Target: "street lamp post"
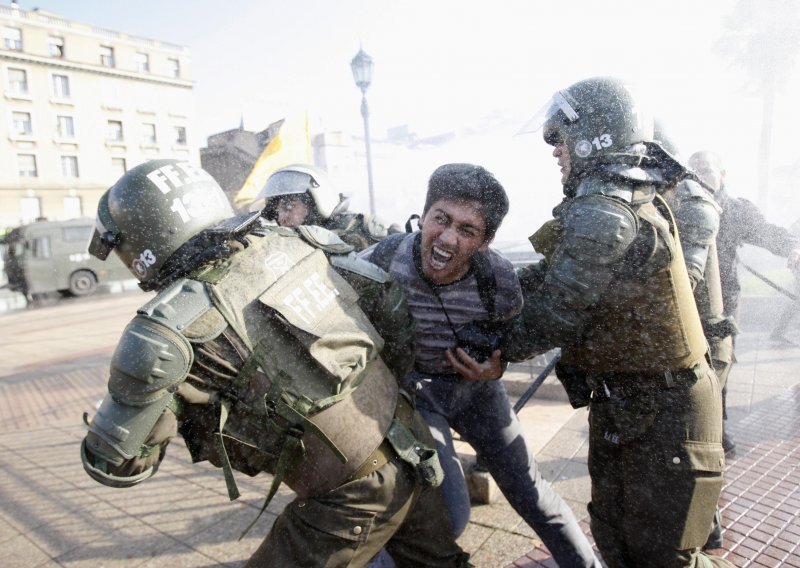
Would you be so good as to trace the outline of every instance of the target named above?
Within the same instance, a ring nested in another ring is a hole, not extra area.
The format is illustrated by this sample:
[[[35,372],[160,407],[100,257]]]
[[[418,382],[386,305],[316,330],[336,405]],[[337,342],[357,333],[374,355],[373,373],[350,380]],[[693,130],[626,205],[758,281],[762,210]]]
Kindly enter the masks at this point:
[[[356,85],[360,88],[362,93],[361,112],[364,123],[365,140],[368,180],[368,186],[370,206],[370,211],[373,216],[376,215],[373,182],[371,152],[369,126],[369,113],[366,95],[366,90],[371,84],[373,68],[373,59],[360,48],[359,51],[351,62],[351,68]]]

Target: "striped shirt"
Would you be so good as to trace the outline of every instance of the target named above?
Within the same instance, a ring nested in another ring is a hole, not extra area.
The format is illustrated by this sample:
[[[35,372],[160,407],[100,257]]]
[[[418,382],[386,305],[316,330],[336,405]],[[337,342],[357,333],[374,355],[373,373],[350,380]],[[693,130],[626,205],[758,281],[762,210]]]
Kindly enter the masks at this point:
[[[456,343],[454,329],[468,322],[489,320],[489,316],[478,292],[478,284],[472,270],[459,280],[450,284],[436,287],[436,293],[428,282],[422,278],[414,261],[414,243],[420,241],[420,233],[416,232],[407,236],[399,245],[389,267],[389,271],[396,280],[402,284],[411,314],[415,321],[415,371],[427,374],[455,374],[454,370],[445,357],[445,351],[454,347]],[[505,321],[520,311],[522,306],[522,296],[520,286],[511,262],[498,252],[490,248],[486,253],[497,284],[494,321]],[[371,247],[358,255],[368,260],[375,247]]]

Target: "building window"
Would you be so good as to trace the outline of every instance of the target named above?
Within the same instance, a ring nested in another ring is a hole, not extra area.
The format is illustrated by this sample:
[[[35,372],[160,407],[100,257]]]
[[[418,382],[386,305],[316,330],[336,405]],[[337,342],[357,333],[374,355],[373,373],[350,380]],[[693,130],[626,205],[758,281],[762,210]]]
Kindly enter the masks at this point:
[[[22,50],[22,33],[21,29],[12,27],[3,27],[3,47],[6,49],[20,51]]]
[[[56,127],[58,137],[64,139],[71,139],[75,137],[74,126],[74,120],[72,116],[64,115],[58,115]]]
[[[123,176],[127,171],[126,162],[125,158],[116,157],[111,159],[111,165],[113,177],[118,178]]]
[[[180,145],[187,145],[186,128],[182,126],[175,126],[175,144]]]
[[[36,160],[36,156],[32,154],[18,154],[17,158],[18,164],[18,171],[19,177],[38,177],[37,165]]]
[[[23,223],[28,223],[40,218],[41,218],[41,203],[39,197],[25,197],[21,199],[20,208],[21,216]]]
[[[144,73],[148,73],[150,70],[149,59],[149,55],[145,53],[137,52],[136,55],[136,61],[137,71]]]
[[[28,95],[29,91],[26,70],[15,68],[8,68],[8,78],[9,92],[16,95]]]
[[[142,144],[151,145],[155,145],[157,142],[156,132],[156,128],[155,124],[151,123],[142,123]]]
[[[69,196],[64,198],[63,205],[65,219],[77,218],[82,216],[82,202],[80,197],[76,196]],[[80,228],[74,228],[74,233],[70,234],[66,228],[64,231],[64,241],[76,240],[88,240],[89,235],[85,235],[85,231]]]
[[[107,136],[109,140],[114,141],[124,141],[122,121],[110,120],[109,119],[108,124]]]
[[[61,156],[61,171],[63,177],[75,178],[79,177],[78,166],[78,160],[77,156]]]
[[[64,58],[64,38],[56,36],[49,36],[48,41],[49,56],[56,58]]]
[[[52,79],[53,97],[60,99],[68,99],[71,97],[69,81],[69,77],[65,75],[53,74]]]
[[[169,76],[176,78],[180,78],[180,63],[178,59],[170,58],[167,59],[168,67],[168,72]]]
[[[109,67],[115,67],[114,48],[109,46],[100,46],[100,61],[102,66]]]
[[[19,136],[30,136],[33,134],[31,116],[30,112],[12,111],[12,133]]]

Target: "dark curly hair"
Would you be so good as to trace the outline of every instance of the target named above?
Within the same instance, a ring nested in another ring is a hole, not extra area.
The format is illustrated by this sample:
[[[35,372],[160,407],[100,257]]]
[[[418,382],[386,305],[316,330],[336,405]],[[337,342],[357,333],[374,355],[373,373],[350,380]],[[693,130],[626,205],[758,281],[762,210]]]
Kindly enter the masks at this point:
[[[507,195],[503,187],[491,172],[481,166],[465,163],[452,163],[440,166],[434,171],[429,180],[423,216],[436,201],[443,199],[454,201],[473,201],[478,203],[485,219],[486,229],[485,239],[492,238],[498,229],[509,208],[509,203]]]

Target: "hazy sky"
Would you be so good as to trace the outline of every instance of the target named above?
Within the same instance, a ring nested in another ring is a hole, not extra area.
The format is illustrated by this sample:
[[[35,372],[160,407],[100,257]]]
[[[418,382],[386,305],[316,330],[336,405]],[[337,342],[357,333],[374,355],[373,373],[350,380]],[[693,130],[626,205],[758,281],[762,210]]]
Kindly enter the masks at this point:
[[[558,169],[540,135],[513,137],[514,132],[557,90],[585,77],[614,74],[635,83],[647,96],[685,156],[700,148],[716,149],[728,164],[730,184],[738,195],[756,199],[756,172],[761,100],[743,89],[745,74],[731,67],[714,50],[735,0],[613,0],[528,1],[406,0],[402,2],[341,0],[168,0],[111,1],[107,0],[19,0],[21,9],[38,7],[90,24],[189,46],[191,52],[197,111],[197,127],[202,136],[236,127],[243,115],[246,129],[259,130],[293,110],[309,108],[325,128],[361,134],[360,96],[348,64],[361,45],[375,60],[374,82],[368,91],[373,137],[385,137],[387,128],[407,124],[412,132],[425,136],[453,130],[464,134],[462,143],[441,154],[442,160],[483,162],[507,186],[513,205],[528,206],[531,193],[539,186],[548,186],[545,201],[550,208],[558,199]],[[794,141],[800,118],[795,109],[799,91],[796,70],[777,101],[773,167],[790,166],[800,157]],[[770,212],[781,222],[789,223],[800,214],[775,206]],[[774,194],[793,191],[781,177],[773,178]],[[376,184],[396,172],[375,170]]]

